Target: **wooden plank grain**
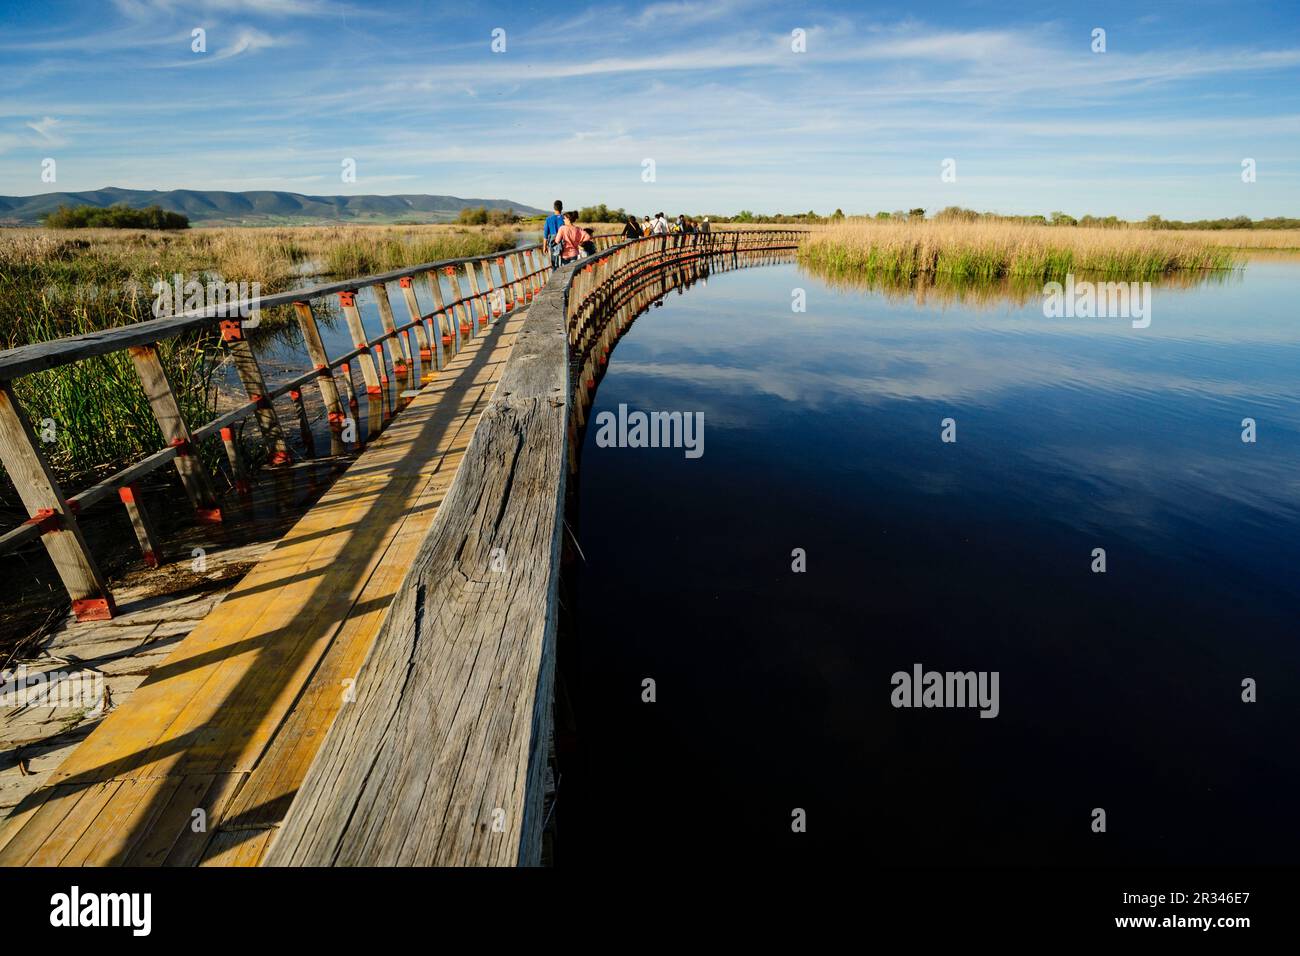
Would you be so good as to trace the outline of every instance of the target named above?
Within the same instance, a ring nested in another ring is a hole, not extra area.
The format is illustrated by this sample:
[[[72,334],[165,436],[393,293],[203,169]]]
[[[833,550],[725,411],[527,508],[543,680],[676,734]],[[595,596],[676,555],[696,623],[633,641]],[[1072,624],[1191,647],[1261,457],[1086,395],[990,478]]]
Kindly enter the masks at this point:
[[[542,779],[551,716],[560,538],[565,474],[568,357],[562,296],[571,268],[560,271],[529,311],[492,400],[484,412],[446,498],[356,679],[356,701],[340,710],[263,861],[266,865],[513,865],[537,863],[540,855]]]

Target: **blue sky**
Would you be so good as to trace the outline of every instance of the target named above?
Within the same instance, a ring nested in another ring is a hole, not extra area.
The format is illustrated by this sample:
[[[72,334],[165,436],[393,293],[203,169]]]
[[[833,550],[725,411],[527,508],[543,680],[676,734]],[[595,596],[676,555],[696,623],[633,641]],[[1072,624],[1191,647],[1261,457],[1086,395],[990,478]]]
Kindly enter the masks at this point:
[[[603,201],[640,212],[861,211],[955,205],[1012,213],[1064,212],[1168,217],[1300,215],[1300,7],[1293,3],[1099,3],[772,4],[741,1],[580,4],[349,3],[338,0],[149,0],[27,4],[4,0],[0,37],[0,193],[21,195],[115,185],[134,188],[283,189],[314,194],[433,193],[510,199],[542,207],[558,196],[575,205]],[[41,183],[41,160],[57,161],[57,183]],[[207,53],[191,53],[191,31],[206,29]],[[1256,160],[1257,182],[1241,182],[1242,159]],[[1089,49],[1097,26],[1106,30],[1106,53]],[[941,162],[956,160],[956,182],[941,182]],[[491,52],[492,30],[505,30],[505,53]],[[790,49],[794,29],[806,32],[806,53]],[[341,163],[356,161],[356,182],[342,182]],[[643,182],[643,160],[655,162],[655,182]]]

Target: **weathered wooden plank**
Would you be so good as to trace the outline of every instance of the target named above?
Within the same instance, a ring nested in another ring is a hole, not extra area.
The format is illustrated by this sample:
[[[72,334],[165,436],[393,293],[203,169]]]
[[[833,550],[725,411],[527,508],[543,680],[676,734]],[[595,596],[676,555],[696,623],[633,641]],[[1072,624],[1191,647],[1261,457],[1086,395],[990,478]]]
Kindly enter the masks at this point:
[[[341,702],[341,679],[354,677],[413,558],[424,540],[525,318],[518,316],[473,341],[324,497],[169,656],[124,706],[111,713],[51,776],[54,783],[20,811],[22,823],[5,837],[23,835],[27,822],[42,816],[24,837],[29,848],[53,837],[74,847],[80,859],[147,864],[254,863],[297,789]],[[67,807],[42,809],[53,793],[78,794],[103,782],[130,782],[113,793],[95,819],[119,822],[122,838],[104,844],[100,828],[64,834]],[[208,832],[195,834],[186,818],[197,807],[208,811]],[[196,802],[197,780],[210,782],[205,804]]]
[[[540,853],[542,774],[551,715],[560,535],[565,469],[568,357],[561,291],[567,268],[532,308],[491,401],[479,423],[454,482],[356,680],[357,701],[340,711],[264,861],[269,864],[352,865],[508,865],[536,863]]]

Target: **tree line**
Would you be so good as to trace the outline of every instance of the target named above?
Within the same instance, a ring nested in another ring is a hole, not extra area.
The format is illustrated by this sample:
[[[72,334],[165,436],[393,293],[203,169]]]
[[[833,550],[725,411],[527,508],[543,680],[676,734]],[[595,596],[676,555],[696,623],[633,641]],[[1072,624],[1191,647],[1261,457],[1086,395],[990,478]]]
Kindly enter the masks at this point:
[[[140,209],[134,209],[120,204],[107,207],[99,207],[87,205],[72,207],[62,205],[42,218],[43,225],[49,228],[73,229],[78,228],[134,228],[160,230],[176,230],[189,228],[189,218],[182,214],[165,210],[156,205]]]

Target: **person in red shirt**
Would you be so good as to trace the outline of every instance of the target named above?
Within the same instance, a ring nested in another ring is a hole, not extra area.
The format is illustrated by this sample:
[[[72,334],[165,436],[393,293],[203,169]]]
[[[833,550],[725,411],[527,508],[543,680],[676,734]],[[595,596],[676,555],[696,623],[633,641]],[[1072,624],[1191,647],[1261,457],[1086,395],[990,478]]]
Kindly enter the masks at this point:
[[[565,215],[567,222],[559,231],[556,238],[561,245],[561,253],[560,260],[562,265],[571,263],[579,257],[584,243],[591,241],[592,237],[590,233],[576,225],[577,214],[570,210]]]

